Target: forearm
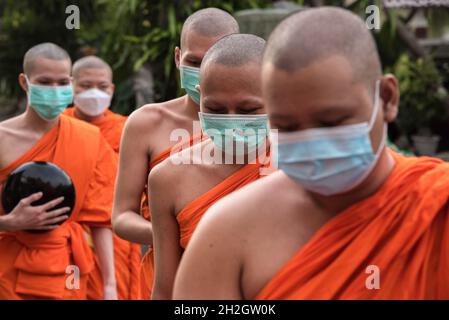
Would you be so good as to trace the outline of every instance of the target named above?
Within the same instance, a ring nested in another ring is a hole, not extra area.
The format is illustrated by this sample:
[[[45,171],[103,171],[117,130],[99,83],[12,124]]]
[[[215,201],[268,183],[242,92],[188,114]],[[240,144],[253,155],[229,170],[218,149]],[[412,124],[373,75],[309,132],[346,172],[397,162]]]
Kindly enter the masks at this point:
[[[153,210],[154,238],[154,265],[155,269],[154,274],[154,284],[152,294],[152,299],[157,300],[172,300],[173,288],[175,277],[182,255],[182,249],[180,245],[180,234],[178,222],[174,216],[170,211],[160,212]],[[162,212],[162,218],[160,215]]]
[[[10,220],[9,220],[7,215],[1,215],[0,218],[0,232],[4,232],[12,230],[11,229]]]
[[[91,227],[92,238],[96,254],[99,260],[104,286],[115,286],[116,284],[114,261],[112,230],[105,228],[97,228]]]
[[[147,220],[137,213],[130,211],[126,211],[116,216],[113,221],[113,228],[114,232],[121,238],[128,241],[145,245],[153,245],[152,223]]]
[[[172,288],[165,288],[165,290],[159,286],[154,286],[152,292],[151,300],[172,300]]]
[[[169,246],[162,248],[164,246],[155,247],[155,272],[153,289],[152,294],[152,300],[171,300],[173,295],[173,287],[174,285],[176,272],[178,268],[181,257],[181,247]],[[160,250],[164,250],[162,254]]]

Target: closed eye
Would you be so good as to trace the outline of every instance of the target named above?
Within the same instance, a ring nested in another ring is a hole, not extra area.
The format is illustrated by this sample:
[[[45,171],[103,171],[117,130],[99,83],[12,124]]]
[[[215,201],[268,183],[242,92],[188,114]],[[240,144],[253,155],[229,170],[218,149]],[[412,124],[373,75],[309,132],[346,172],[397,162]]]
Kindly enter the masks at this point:
[[[349,116],[345,116],[332,120],[323,120],[319,121],[320,127],[334,127],[343,125],[345,121],[346,121],[351,117]]]
[[[229,113],[228,112],[227,108],[221,107],[205,107],[205,111],[208,113],[225,114]]]
[[[261,107],[256,107],[254,108],[250,108],[240,109],[237,111],[241,114],[252,114],[256,113],[262,109]]]

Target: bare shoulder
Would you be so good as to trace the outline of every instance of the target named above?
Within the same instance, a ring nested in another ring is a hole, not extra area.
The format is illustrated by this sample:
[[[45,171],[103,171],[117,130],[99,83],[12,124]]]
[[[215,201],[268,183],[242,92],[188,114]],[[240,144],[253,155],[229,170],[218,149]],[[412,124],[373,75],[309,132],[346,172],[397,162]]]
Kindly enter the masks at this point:
[[[179,174],[181,170],[180,165],[175,165],[172,161],[171,157],[169,157],[151,169],[148,178],[148,184],[150,189],[158,189],[167,185],[176,185],[173,180],[177,177],[178,179],[183,176]]]
[[[227,228],[225,234],[230,231],[233,235],[232,240],[242,243],[246,243],[249,239],[248,238],[275,228],[282,228],[295,222],[295,212],[298,207],[304,207],[308,206],[309,200],[307,195],[304,190],[289,179],[280,170],[270,175],[258,180],[227,196],[220,200],[211,207],[201,222],[204,228],[211,229],[212,234],[220,229]]]
[[[306,193],[297,185],[292,181],[286,177],[284,173],[280,171],[276,172],[266,177],[260,179],[225,197],[213,207],[213,211],[218,215],[222,212],[227,212],[227,216],[241,219],[242,216],[246,216],[250,220],[256,215],[260,218],[261,208],[266,208],[268,212],[272,209],[277,208],[279,203],[291,202],[290,200],[294,200],[295,204],[307,198]],[[291,194],[295,195],[293,199]]]
[[[1,135],[0,144],[1,147],[5,146],[9,146],[16,141],[13,141],[19,139],[26,133],[24,133],[20,124],[22,116],[23,115],[19,115],[0,122],[0,137]]]
[[[182,102],[181,98],[176,99],[161,103],[156,103],[144,105],[133,112],[131,114],[126,122],[126,128],[134,129],[139,130],[144,130],[144,132],[152,131],[156,131],[158,127],[164,124],[168,120],[176,115],[176,109]]]
[[[34,144],[34,138],[35,134],[24,126],[22,120],[22,115],[20,115],[0,122],[0,167],[6,166],[8,164],[18,157],[21,153],[26,151],[30,147]]]
[[[181,151],[174,149],[172,154],[152,169],[149,175],[149,184],[158,185],[167,184],[174,182],[175,187],[182,184],[181,181],[188,180],[195,178],[195,173],[207,166],[201,160],[201,153],[203,146],[212,142],[209,141],[204,141],[184,149]]]
[[[280,190],[289,182],[282,173],[275,172],[271,175],[263,178],[244,187],[221,199],[210,208],[202,218],[189,244],[189,249],[185,252],[196,259],[207,259],[207,263],[217,264],[216,268],[222,272],[232,260],[232,270],[240,270],[248,258],[254,256],[255,251],[267,253],[265,249],[260,249],[261,246],[267,247],[266,239],[270,241],[277,240],[282,233],[277,232],[277,236],[273,236],[273,224],[278,231],[279,219],[284,225],[288,225],[287,219],[280,219],[280,214],[284,214],[281,203],[284,199]],[[267,263],[266,256],[259,266]]]
[[[148,130],[154,130],[160,123],[163,117],[163,104],[149,104],[143,106],[136,110],[131,113],[126,122],[125,127],[125,131],[133,131],[148,132]]]
[[[273,276],[294,254],[307,240],[316,229],[311,218],[314,214],[313,203],[305,191],[281,171],[277,171],[271,175],[252,183],[222,199],[212,206],[200,222],[197,231],[197,243],[204,242],[218,252],[215,258],[219,259],[220,255],[225,255],[230,259],[236,259],[241,271],[239,285],[245,298],[253,299],[263,287]]]
[[[22,116],[23,115],[17,115],[19,116],[12,117],[2,121],[0,121],[0,128],[1,132],[5,133],[16,128],[18,123],[20,120]]]
[[[191,179],[192,175],[191,173],[197,169],[195,164],[188,163],[183,163],[181,158],[182,152],[178,154],[174,154],[167,158],[150,170],[148,178],[149,190],[159,190],[162,192],[168,192],[171,197],[175,197],[179,190],[183,190],[185,180]],[[184,150],[188,151],[189,148]]]

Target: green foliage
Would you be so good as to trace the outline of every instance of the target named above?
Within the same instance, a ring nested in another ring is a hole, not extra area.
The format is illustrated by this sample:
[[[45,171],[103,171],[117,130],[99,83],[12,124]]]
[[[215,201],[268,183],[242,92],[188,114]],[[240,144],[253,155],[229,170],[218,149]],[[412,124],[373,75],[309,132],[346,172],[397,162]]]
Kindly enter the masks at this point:
[[[129,113],[134,107],[131,77],[143,64],[150,63],[155,79],[156,100],[164,100],[172,98],[179,94],[178,75],[174,63],[174,49],[178,44],[183,21],[194,11],[207,7],[219,7],[232,13],[238,10],[265,6],[273,2],[269,0],[179,0],[175,1],[135,0],[39,0],[5,0],[0,6],[2,23],[0,33],[0,96],[17,96],[23,93],[17,82],[17,76],[22,70],[22,60],[25,53],[31,46],[43,42],[50,41],[64,47],[75,60],[86,53],[96,53],[112,65],[117,88],[113,110],[123,113]],[[81,30],[69,30],[64,26],[67,15],[64,10],[70,4],[78,5],[81,13]]]
[[[273,5],[274,0],[85,0],[2,0],[0,4],[1,27],[0,32],[0,94],[8,97],[23,94],[17,82],[17,76],[22,70],[22,61],[24,53],[33,45],[46,41],[54,42],[64,47],[75,60],[86,53],[96,53],[113,66],[116,89],[113,110],[126,114],[135,108],[132,76],[143,66],[150,66],[154,76],[156,101],[162,101],[171,99],[181,94],[179,86],[179,76],[174,63],[174,49],[178,45],[183,22],[193,12],[206,7],[217,7],[232,13],[241,10],[255,8],[265,8]],[[389,10],[388,16],[382,13],[382,30],[375,33],[384,66],[392,66],[406,49],[398,39],[396,32],[396,20],[402,16],[395,10]],[[362,17],[366,17],[365,8],[371,4],[380,4],[380,0],[359,0],[355,1],[335,0],[325,0],[323,4],[328,5],[347,6]],[[70,4],[78,5],[81,13],[81,30],[66,30],[65,25],[66,18],[65,9]],[[433,20],[445,23],[447,16],[437,13],[432,16]],[[297,4],[314,5],[313,0],[294,0]]]
[[[11,0],[7,0],[3,5],[3,12],[1,16],[2,22],[0,33],[0,95],[11,96],[17,96],[23,93],[18,84],[17,78],[19,73],[22,72],[22,62],[25,52],[34,45],[44,42],[51,41],[65,48],[72,56],[72,58],[76,56],[79,48],[76,31],[68,30],[65,26],[67,16],[65,12],[66,7],[71,4],[78,5],[83,14],[82,27],[94,21],[94,8],[90,1],[78,1],[62,0],[58,1],[50,0],[43,0],[39,1],[31,0],[23,0],[19,1]]]
[[[243,9],[264,7],[272,1],[250,0],[229,0],[225,1],[213,0],[202,1],[198,0],[158,1],[149,0],[145,1],[125,0],[114,2],[103,0],[97,0],[98,4],[104,8],[103,14],[100,20],[104,22],[100,28],[101,32],[96,41],[101,56],[113,65],[116,80],[119,84],[129,79],[130,76],[146,63],[150,63],[155,79],[156,100],[161,101],[173,98],[181,93],[179,87],[179,77],[174,62],[174,48],[179,45],[180,35],[184,20],[192,13],[202,8],[209,7],[216,7],[226,10],[231,13]],[[128,111],[121,108],[124,112],[128,112],[135,106],[128,106]],[[90,29],[91,33],[96,31]]]
[[[415,61],[411,61],[409,57],[405,54],[400,57],[394,68],[393,72],[399,80],[401,99],[399,108],[398,123],[399,127],[409,136],[423,129],[430,129],[432,125],[438,122],[444,122],[447,118],[447,114],[444,101],[447,97],[447,92],[442,86],[442,77],[438,71],[431,57],[421,58]]]

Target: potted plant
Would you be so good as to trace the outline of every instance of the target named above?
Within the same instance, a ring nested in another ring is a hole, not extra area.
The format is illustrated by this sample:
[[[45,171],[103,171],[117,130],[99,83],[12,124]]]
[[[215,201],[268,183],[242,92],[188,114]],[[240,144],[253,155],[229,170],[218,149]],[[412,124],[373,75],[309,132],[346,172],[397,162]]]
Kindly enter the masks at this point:
[[[394,73],[398,79],[401,95],[398,118],[398,124],[400,128],[410,140],[411,139],[418,154],[423,155],[435,155],[437,150],[440,138],[432,129],[432,124],[447,120],[447,110],[445,104],[447,93],[442,84],[443,80],[432,58],[428,56],[412,61],[408,56],[404,54],[399,59],[394,68]]]

